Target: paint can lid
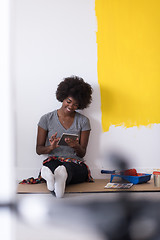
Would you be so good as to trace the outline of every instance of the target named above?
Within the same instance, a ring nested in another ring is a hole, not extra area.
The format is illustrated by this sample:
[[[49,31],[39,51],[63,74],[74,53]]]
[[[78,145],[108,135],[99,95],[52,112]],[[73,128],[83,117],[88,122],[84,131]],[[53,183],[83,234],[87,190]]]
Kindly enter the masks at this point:
[[[160,175],[160,172],[158,171],[154,171],[153,174],[156,175]]]

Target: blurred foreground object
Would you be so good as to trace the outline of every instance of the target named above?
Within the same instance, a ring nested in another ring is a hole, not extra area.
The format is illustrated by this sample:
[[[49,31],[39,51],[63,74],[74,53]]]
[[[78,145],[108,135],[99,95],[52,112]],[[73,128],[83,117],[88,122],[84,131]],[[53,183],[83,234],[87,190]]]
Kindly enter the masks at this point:
[[[79,201],[77,202],[65,199],[64,201],[58,201],[50,202],[42,201],[37,201],[37,198],[32,197],[26,201],[19,201],[17,211],[21,224],[24,222],[31,230],[34,228],[39,229],[37,233],[40,235],[45,230],[50,232],[53,231],[55,239],[69,239],[68,236],[70,236],[70,240],[75,238],[79,240],[81,239],[85,240],[89,239],[100,240],[137,240],[141,239],[148,240],[156,240],[160,238],[160,231],[159,227],[160,223],[160,209],[159,202],[130,200],[124,193],[117,194],[117,199],[112,201],[103,200]],[[40,238],[33,238],[36,240]],[[53,238],[47,238],[48,240]]]

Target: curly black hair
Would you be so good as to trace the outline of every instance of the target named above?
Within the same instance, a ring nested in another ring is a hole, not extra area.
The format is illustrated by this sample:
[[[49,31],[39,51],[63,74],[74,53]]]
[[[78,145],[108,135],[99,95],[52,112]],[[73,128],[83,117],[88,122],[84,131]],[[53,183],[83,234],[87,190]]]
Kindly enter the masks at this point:
[[[56,96],[57,100],[61,102],[68,97],[72,97],[77,101],[78,105],[78,109],[83,109],[88,107],[92,100],[92,90],[93,92],[91,85],[85,82],[84,81],[83,79],[77,76],[73,76],[65,78],[64,79],[59,85],[56,91]]]

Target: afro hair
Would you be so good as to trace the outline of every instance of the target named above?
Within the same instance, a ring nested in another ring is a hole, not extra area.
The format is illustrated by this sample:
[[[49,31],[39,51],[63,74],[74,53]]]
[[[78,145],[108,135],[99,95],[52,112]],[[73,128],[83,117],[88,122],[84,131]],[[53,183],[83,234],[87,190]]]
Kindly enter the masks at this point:
[[[78,109],[83,109],[88,107],[92,100],[92,89],[91,85],[85,82],[84,81],[83,79],[77,76],[72,76],[70,77],[64,78],[64,80],[59,84],[57,89],[56,92],[56,96],[57,100],[61,102],[68,97],[72,97],[77,101],[78,105]]]

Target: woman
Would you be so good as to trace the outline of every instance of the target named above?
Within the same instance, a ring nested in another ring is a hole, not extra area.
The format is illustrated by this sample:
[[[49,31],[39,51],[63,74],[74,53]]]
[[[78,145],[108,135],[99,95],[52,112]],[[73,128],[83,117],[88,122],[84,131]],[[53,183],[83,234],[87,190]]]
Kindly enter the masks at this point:
[[[88,118],[81,114],[75,110],[86,108],[91,103],[92,99],[92,87],[87,83],[83,79],[76,76],[72,76],[64,79],[58,86],[56,93],[56,97],[58,101],[62,102],[61,108],[52,112],[46,114],[42,116],[38,124],[38,129],[36,151],[39,155],[43,154],[47,154],[50,156],[45,160],[43,162],[43,166],[41,170],[41,176],[46,180],[48,189],[55,192],[57,198],[63,197],[65,189],[66,184],[77,183],[83,182],[89,180],[90,172],[87,166],[84,162],[83,157],[85,156],[90,133],[90,123]],[[59,146],[58,142],[60,138],[63,133],[77,134],[78,138],[74,140],[70,138],[64,139],[68,146]]]

